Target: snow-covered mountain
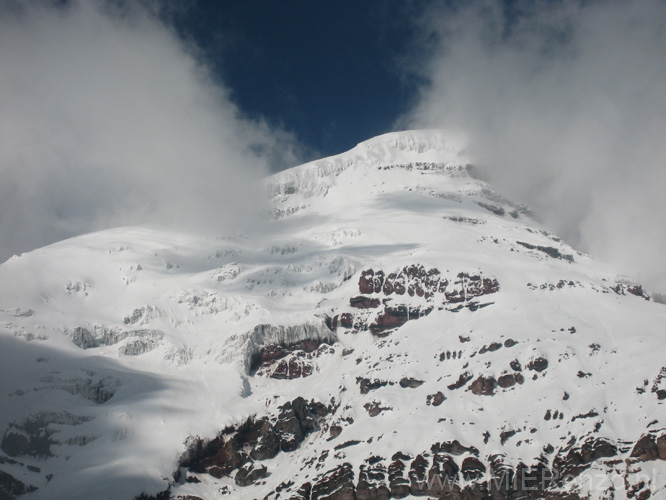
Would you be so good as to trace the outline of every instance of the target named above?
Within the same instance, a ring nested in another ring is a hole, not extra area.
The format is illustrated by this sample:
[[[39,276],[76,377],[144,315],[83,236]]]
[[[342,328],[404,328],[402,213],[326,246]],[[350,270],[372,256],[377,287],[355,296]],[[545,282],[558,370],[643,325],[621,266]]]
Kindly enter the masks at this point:
[[[262,236],[226,235],[208,238],[133,227],[108,230],[75,238],[10,259],[0,267],[0,498],[73,499],[181,498],[186,499],[382,499],[418,496],[465,499],[642,499],[666,497],[666,361],[663,354],[666,307],[652,302],[643,289],[544,230],[525,207],[510,202],[477,177],[459,143],[438,131],[392,133],[364,142],[349,152],[284,171],[265,180],[271,203],[271,229]]]

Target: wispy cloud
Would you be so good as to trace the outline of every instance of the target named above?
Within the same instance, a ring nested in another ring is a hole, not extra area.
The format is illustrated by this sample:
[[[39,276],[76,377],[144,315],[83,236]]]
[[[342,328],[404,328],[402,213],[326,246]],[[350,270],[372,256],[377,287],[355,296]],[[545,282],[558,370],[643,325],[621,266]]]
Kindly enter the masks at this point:
[[[243,116],[197,54],[196,48],[185,44],[166,23],[138,2],[71,1],[60,4],[35,1],[0,5],[0,261],[16,253],[81,233],[116,225],[159,223],[179,227],[220,231],[252,225],[247,214],[256,213],[263,197],[257,180],[277,165],[296,164],[297,141],[290,134]]]
[[[610,261],[654,287],[666,288],[663,250],[666,246],[666,41],[666,4],[663,0],[611,1],[517,1],[504,8],[499,1],[460,2],[457,9],[435,5],[421,21],[421,28],[430,45],[429,58],[418,71],[428,83],[423,86],[419,103],[404,121],[412,126],[434,126],[464,130],[477,160],[488,167],[493,182],[504,192],[531,204],[562,235],[581,248]]]

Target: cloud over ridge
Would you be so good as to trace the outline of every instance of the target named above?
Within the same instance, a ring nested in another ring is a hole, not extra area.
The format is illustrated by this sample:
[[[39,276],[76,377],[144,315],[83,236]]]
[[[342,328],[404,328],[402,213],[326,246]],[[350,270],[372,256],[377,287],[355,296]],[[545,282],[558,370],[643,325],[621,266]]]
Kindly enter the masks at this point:
[[[255,213],[262,199],[257,180],[270,171],[272,161],[295,163],[296,140],[289,134],[259,121],[246,119],[229,98],[228,92],[214,80],[195,48],[187,45],[170,26],[137,2],[73,1],[61,5],[39,1],[0,6],[0,261],[16,253],[88,231],[119,225],[150,223],[217,231],[253,224],[246,214]]]
[[[502,191],[531,205],[544,216],[546,223],[582,249],[609,261],[653,286],[666,290],[666,278],[661,250],[666,244],[666,79],[666,3],[662,0],[617,1],[522,1],[502,3],[478,0],[458,3],[456,8],[435,4],[419,23],[431,50],[421,68],[413,67],[428,83],[422,87],[420,99],[410,114],[401,120],[400,126],[449,128],[464,131],[477,162],[487,167],[492,180]]]

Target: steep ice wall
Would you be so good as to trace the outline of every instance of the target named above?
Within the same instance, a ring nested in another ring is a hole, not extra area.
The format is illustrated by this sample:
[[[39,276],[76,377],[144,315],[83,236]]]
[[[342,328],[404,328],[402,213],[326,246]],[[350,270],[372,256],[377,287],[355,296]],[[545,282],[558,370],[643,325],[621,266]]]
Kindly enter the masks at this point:
[[[267,180],[267,189],[270,198],[297,193],[305,197],[323,196],[339,174],[349,168],[370,168],[378,166],[399,165],[406,165],[419,162],[426,163],[466,165],[470,160],[464,155],[464,146],[462,140],[453,138],[442,131],[430,130],[428,131],[412,131],[388,133],[361,143],[348,152],[308,163],[271,176]]]
[[[284,346],[293,346],[305,341],[311,340],[320,343],[333,343],[337,341],[335,333],[329,329],[323,320],[312,320],[314,321],[293,325],[279,325],[261,324],[256,326],[252,331],[230,337],[219,360],[225,362],[239,362],[247,375],[251,373],[253,361],[264,347],[273,345]]]

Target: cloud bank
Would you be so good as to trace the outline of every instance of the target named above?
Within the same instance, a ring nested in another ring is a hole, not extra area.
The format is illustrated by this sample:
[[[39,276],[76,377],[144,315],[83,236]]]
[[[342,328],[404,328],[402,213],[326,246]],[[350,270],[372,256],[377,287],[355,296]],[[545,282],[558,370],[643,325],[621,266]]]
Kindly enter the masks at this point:
[[[230,100],[227,91],[213,79],[195,48],[184,43],[167,24],[137,2],[72,1],[59,4],[34,1],[0,5],[0,262],[15,254],[77,234],[112,226],[147,223],[214,231],[238,230],[257,223],[246,214],[255,213],[263,198],[257,180],[277,164],[295,164],[296,140],[289,134],[243,117]]]
[[[428,46],[427,56],[410,68],[425,79],[419,102],[400,124],[415,127],[440,127],[465,132],[473,155],[481,165],[486,165],[493,183],[505,193],[530,205],[562,236],[581,249],[609,261],[654,288],[666,291],[666,270],[662,253],[666,243],[666,4],[663,0],[543,1],[494,2],[493,1],[460,2],[456,8],[435,4],[419,23],[424,35],[420,48]]]

